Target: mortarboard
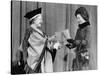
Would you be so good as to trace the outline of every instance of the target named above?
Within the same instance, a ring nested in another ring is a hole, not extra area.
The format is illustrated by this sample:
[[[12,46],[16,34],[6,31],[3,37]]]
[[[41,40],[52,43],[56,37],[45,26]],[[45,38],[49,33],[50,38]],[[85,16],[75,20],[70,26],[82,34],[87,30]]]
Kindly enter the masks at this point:
[[[36,15],[41,13],[41,8],[40,8],[33,10],[25,14],[27,15],[23,16],[28,19],[30,19]]]

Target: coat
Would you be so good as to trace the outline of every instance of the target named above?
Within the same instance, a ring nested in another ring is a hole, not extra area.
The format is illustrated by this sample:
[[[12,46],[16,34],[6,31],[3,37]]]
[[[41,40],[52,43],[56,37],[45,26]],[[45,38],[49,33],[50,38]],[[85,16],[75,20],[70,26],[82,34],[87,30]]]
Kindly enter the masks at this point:
[[[76,59],[73,60],[73,66],[75,70],[75,66],[77,67],[78,66],[77,70],[78,69],[79,71],[82,67],[83,66],[85,65],[86,66],[88,62],[89,64],[89,59],[83,59],[83,56],[82,58],[81,53],[87,53],[86,57],[87,56],[89,56],[90,42],[90,23],[89,22],[85,22],[85,23],[79,25],[79,29],[78,27],[75,38],[73,45],[73,47],[76,47],[75,51],[76,55]],[[76,63],[77,64],[75,64],[75,63]]]
[[[83,23],[85,24],[79,25],[79,29],[78,27],[77,32],[75,38],[75,43],[73,44],[75,44],[77,48],[76,51],[81,51],[81,49],[85,48],[86,49],[90,48],[90,24],[87,22]],[[79,45],[81,44],[81,48],[79,48],[80,46]]]

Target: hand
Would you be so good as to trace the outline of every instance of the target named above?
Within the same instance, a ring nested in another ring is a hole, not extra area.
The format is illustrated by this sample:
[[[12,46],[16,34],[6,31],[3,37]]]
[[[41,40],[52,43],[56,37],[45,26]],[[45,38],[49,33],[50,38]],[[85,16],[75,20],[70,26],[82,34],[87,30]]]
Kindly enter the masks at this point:
[[[67,42],[72,43],[74,43],[74,40],[72,39],[67,39]]]
[[[72,47],[72,45],[70,44],[66,44],[66,45],[70,50]]]
[[[61,43],[57,42],[54,44],[54,48],[57,50],[60,50],[62,47]]]

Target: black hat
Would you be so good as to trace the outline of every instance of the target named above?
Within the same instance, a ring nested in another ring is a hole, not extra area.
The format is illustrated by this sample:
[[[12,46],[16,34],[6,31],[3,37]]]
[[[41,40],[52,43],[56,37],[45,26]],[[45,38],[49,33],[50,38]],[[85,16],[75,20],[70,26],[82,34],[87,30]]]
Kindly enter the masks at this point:
[[[23,16],[28,19],[30,19],[36,15],[41,13],[41,8],[37,8],[39,9],[36,9],[25,14],[27,15]]]

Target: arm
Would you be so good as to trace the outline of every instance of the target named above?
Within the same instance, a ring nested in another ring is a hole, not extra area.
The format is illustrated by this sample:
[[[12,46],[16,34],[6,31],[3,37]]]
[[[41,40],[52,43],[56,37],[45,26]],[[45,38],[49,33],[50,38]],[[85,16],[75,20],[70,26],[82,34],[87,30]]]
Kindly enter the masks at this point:
[[[53,49],[53,46],[56,41],[55,37],[56,39],[56,36],[54,35],[50,37],[48,37],[47,47],[50,49]]]
[[[79,40],[75,40],[74,43],[76,46],[80,44],[84,46],[87,46],[89,43],[90,38],[89,40],[90,32],[90,28],[88,26],[84,31],[84,32],[83,36],[84,34],[83,38],[85,39]]]
[[[86,46],[89,44],[89,40],[90,32],[90,28],[87,27],[84,31],[84,34],[82,34],[84,39],[77,40],[77,38],[79,35],[78,31],[76,34],[75,40],[71,39],[66,40],[70,43],[67,45],[67,46],[71,48],[73,48],[81,44],[81,45]]]
[[[32,28],[31,27],[26,29],[24,38],[22,46],[24,51],[26,51],[26,50],[28,46],[28,40],[30,36],[30,35],[32,32]]]

